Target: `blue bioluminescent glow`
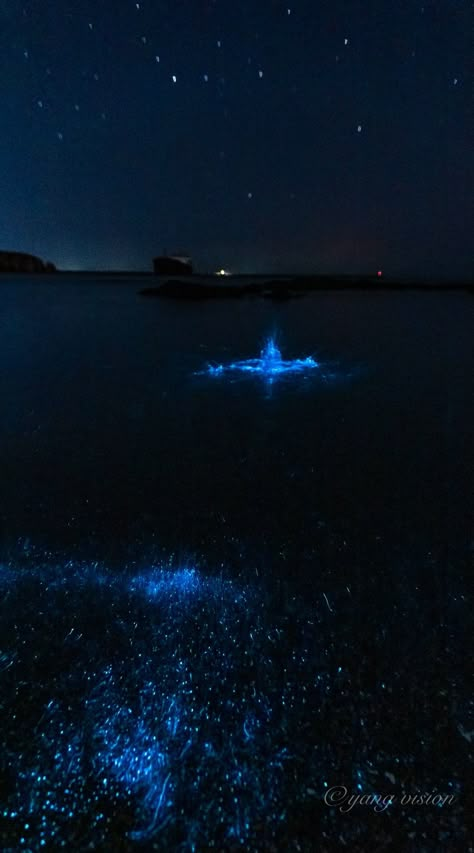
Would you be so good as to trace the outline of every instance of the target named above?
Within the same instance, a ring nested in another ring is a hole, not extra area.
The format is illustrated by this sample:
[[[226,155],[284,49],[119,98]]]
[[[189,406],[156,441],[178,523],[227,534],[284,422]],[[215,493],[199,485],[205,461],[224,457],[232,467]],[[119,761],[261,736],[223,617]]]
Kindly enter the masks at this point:
[[[383,690],[364,693],[352,681],[350,653],[341,666],[341,647],[334,647],[323,595],[315,609],[295,597],[277,614],[266,587],[226,576],[221,566],[217,574],[167,561],[138,572],[134,563],[114,572],[101,565],[68,561],[56,564],[47,560],[0,566],[0,769],[1,773],[0,848],[4,850],[107,849],[220,850],[291,849],[295,817],[323,796],[334,777],[358,794],[384,789],[387,778],[408,776],[413,756],[399,754],[396,743],[371,752],[365,739],[350,752],[354,778],[347,779],[347,752],[339,746],[350,743],[354,719],[359,719],[364,735],[379,724],[378,704],[388,694],[390,674],[384,673]],[[458,783],[450,778],[445,790],[459,795]],[[468,733],[467,715],[458,731]],[[339,717],[333,734],[334,708]]]
[[[250,359],[233,362],[226,364],[208,365],[204,373],[210,376],[219,376],[232,373],[258,375],[270,382],[280,376],[292,374],[304,374],[309,371],[319,368],[320,364],[311,356],[296,359],[284,360],[280,350],[276,344],[274,338],[270,337],[261,351],[259,358]]]
[[[198,592],[202,580],[194,568],[181,568],[174,571],[159,568],[133,578],[130,585],[131,590],[139,592],[145,595],[150,599],[166,596],[176,596],[180,598],[185,598]]]
[[[170,605],[175,604],[183,606],[194,599],[207,597],[213,600],[230,596],[236,605],[241,598],[242,594],[234,584],[227,580],[203,576],[195,567],[188,567],[173,569],[158,567],[133,577],[130,583],[130,590],[145,596],[149,602],[164,600]]]
[[[232,841],[244,845],[256,827],[262,808],[277,825],[284,810],[284,755],[277,730],[273,730],[274,707],[282,700],[289,709],[295,701],[293,685],[279,682],[279,666],[273,659],[275,636],[263,620],[256,590],[219,575],[207,575],[192,566],[173,567],[172,562],[138,573],[132,569],[113,574],[102,567],[70,561],[61,565],[36,564],[20,569],[4,565],[0,578],[8,587],[9,605],[2,618],[4,635],[0,650],[0,674],[3,706],[15,729],[2,744],[4,765],[12,775],[12,786],[5,800],[4,818],[9,820],[10,848],[59,846],[86,826],[90,846],[100,847],[110,836],[110,815],[120,815],[121,845],[158,838],[167,846],[178,832],[185,849],[196,849],[212,824],[224,850]],[[28,680],[30,658],[38,675]],[[268,694],[265,682],[275,682]],[[32,738],[30,716],[36,724]],[[41,625],[48,625],[42,640]]]

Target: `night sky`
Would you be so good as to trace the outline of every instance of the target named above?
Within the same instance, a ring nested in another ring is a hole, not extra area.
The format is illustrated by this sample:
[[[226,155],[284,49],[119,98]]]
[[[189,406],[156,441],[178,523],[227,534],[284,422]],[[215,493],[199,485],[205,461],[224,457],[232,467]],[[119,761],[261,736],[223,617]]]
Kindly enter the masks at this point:
[[[0,248],[34,252],[64,268],[150,269],[152,257],[165,249],[189,253],[201,272],[225,266],[236,272],[293,271],[356,273],[383,269],[385,274],[457,278],[472,275],[471,235],[474,231],[472,196],[472,3],[462,0],[414,2],[410,0],[239,0],[11,0],[0,5]]]

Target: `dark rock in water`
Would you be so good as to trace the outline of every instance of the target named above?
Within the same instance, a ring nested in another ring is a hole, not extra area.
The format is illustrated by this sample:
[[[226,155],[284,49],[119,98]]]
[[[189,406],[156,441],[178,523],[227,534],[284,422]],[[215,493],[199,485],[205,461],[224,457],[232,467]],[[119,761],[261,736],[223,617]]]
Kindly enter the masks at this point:
[[[192,263],[190,258],[182,256],[163,256],[159,257],[156,257],[153,262],[154,272],[157,275],[190,275],[193,271]]]
[[[225,283],[221,281],[214,283],[208,279],[204,281],[195,278],[192,282],[180,279],[171,279],[156,287],[143,289],[139,295],[167,298],[192,300],[221,299],[232,299],[246,297],[261,297],[284,300],[297,295],[291,287],[293,281],[277,280],[249,281],[231,282]]]
[[[50,262],[45,262],[38,257],[27,253],[4,251],[0,251],[0,273],[51,273],[56,272],[56,268],[54,264]]]
[[[262,291],[262,296],[265,298],[280,301],[285,301],[298,295],[292,288],[292,280],[272,280],[266,282]]]
[[[165,282],[158,287],[148,288],[140,291],[140,295],[147,296],[154,296],[168,298],[195,300],[217,298],[234,298],[243,296],[249,291],[247,287],[234,285],[230,286],[226,286],[221,284],[199,283],[174,279]]]

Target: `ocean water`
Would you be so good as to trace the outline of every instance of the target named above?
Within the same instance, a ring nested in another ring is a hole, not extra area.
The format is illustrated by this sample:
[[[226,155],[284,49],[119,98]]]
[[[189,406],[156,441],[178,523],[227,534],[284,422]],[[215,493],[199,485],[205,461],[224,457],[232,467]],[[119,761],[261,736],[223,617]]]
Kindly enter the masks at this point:
[[[467,678],[472,668],[472,603],[468,584],[472,550],[473,296],[464,292],[325,292],[277,305],[266,300],[186,303],[141,298],[144,280],[53,279],[0,281],[0,586],[3,601],[0,612],[0,836],[2,849],[68,849],[285,850],[366,850],[393,843],[407,850],[461,849],[466,843],[466,781],[472,768],[473,706]],[[310,360],[296,371],[237,369],[254,363],[271,338],[286,364]],[[350,804],[349,795],[392,797],[385,809],[368,802]],[[443,802],[409,800],[429,795],[451,797]]]

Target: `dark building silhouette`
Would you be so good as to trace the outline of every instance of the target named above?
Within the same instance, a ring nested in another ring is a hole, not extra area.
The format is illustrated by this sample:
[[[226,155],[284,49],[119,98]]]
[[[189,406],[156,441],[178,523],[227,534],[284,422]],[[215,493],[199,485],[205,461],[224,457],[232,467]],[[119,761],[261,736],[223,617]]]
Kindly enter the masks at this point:
[[[57,271],[54,265],[50,262],[45,262],[38,257],[30,254],[18,252],[4,251],[0,251],[0,273],[48,273]]]
[[[153,260],[154,272],[157,275],[189,275],[193,273],[192,259],[186,256],[176,255],[170,256],[164,255],[156,258]]]

